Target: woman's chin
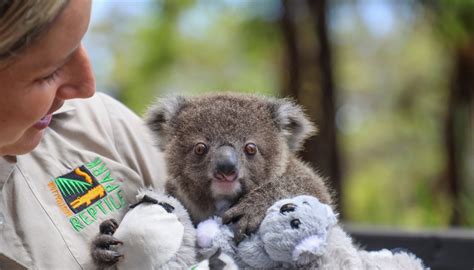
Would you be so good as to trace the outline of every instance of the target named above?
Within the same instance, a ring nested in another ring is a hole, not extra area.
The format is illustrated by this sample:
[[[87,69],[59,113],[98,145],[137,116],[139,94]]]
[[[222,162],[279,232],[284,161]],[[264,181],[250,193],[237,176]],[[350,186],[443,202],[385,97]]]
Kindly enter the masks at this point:
[[[35,149],[38,146],[42,139],[44,134],[44,130],[39,130],[33,127],[25,132],[21,138],[14,143],[9,145],[3,146],[1,147],[0,152],[2,156],[9,155],[21,155],[29,153]]]

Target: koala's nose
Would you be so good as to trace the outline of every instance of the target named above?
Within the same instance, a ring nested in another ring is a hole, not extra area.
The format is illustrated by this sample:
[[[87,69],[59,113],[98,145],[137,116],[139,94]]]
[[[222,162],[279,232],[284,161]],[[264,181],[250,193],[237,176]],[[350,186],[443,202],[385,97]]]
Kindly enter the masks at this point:
[[[215,160],[215,177],[220,180],[234,181],[238,175],[238,157],[236,152],[234,148],[230,146],[222,146],[217,149]]]

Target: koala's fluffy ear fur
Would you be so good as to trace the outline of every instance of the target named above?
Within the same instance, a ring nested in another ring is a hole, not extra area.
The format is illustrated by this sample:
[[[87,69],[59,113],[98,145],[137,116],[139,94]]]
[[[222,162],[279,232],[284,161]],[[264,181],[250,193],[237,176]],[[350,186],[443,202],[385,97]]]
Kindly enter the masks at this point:
[[[167,142],[170,140],[169,135],[173,127],[174,121],[176,117],[187,102],[186,98],[182,96],[170,96],[172,97],[162,98],[157,100],[156,103],[149,108],[145,116],[145,121],[148,126],[154,133],[158,138],[157,142],[160,149],[164,152]]]
[[[301,148],[303,143],[307,138],[316,133],[317,129],[307,117],[302,108],[290,99],[272,99],[270,108],[274,122],[277,127],[283,134],[286,139],[290,151],[295,152]]]

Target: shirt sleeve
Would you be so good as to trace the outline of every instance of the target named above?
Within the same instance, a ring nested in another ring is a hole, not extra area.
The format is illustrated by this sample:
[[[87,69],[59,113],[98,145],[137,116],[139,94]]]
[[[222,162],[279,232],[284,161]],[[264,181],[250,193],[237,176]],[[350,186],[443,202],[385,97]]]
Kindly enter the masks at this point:
[[[108,112],[109,117],[116,149],[123,162],[143,177],[144,185],[153,187],[157,190],[164,190],[166,178],[166,168],[164,159],[164,155],[157,147],[150,131],[146,126],[142,119],[124,105],[116,100],[102,93],[97,93]]]

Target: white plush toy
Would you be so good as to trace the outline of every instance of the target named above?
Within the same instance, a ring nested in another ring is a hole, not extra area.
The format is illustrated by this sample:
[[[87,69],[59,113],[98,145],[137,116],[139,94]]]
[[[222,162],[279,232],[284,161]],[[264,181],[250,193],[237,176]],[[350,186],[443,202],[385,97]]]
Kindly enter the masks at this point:
[[[320,203],[317,198],[310,196],[299,196],[278,201],[268,209],[267,213],[257,232],[236,246],[233,241],[233,234],[230,227],[222,224],[220,218],[212,218],[199,224],[197,230],[197,241],[200,253],[205,256],[209,256],[220,249],[234,259],[241,269],[324,269],[328,270],[345,269],[386,269],[390,270],[425,269],[421,260],[409,253],[402,252],[394,254],[387,250],[372,252],[360,250],[353,244],[352,240],[337,223],[337,216],[328,205]]]
[[[182,269],[190,266],[196,263],[195,230],[193,225],[186,210],[175,198],[148,190],[140,193],[137,197],[139,202],[131,207],[130,211],[126,214],[115,232],[113,236],[125,244],[117,246],[117,251],[125,256],[117,262],[117,269]]]
[[[211,269],[238,270],[232,258],[218,251],[208,259],[198,263],[196,253],[196,231],[186,210],[178,200],[168,195],[150,190],[142,190],[137,196],[137,203],[133,204],[120,223],[112,219],[104,221],[101,225],[101,233],[97,236],[92,245],[92,256],[99,268],[107,268],[114,265],[119,270],[135,269],[139,270],[192,269],[207,270]]]

